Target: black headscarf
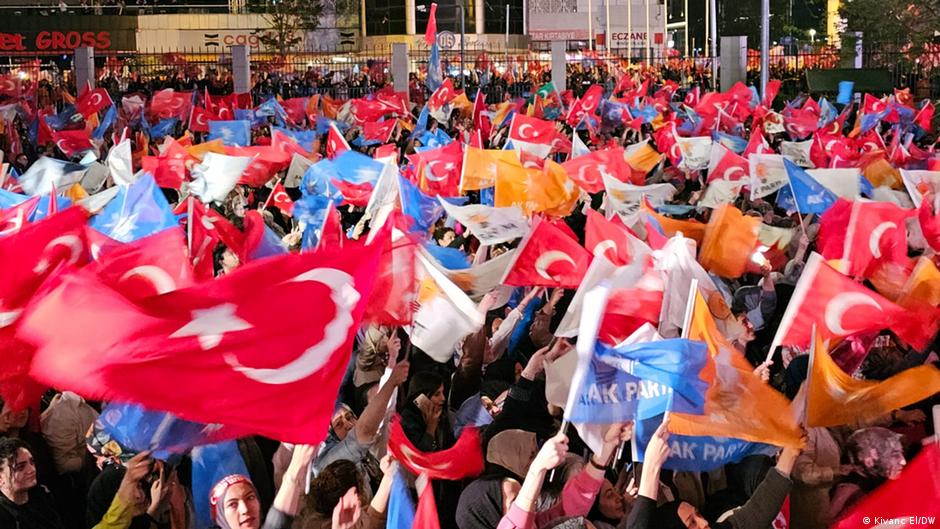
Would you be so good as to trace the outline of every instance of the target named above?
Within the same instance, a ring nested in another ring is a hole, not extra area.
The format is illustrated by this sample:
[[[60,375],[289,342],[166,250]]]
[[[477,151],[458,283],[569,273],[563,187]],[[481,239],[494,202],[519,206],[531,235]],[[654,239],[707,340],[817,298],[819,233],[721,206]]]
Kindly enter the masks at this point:
[[[458,529],[496,529],[503,516],[502,476],[494,475],[487,477],[480,478],[474,481],[464,489],[460,496],[456,511],[456,520]]]

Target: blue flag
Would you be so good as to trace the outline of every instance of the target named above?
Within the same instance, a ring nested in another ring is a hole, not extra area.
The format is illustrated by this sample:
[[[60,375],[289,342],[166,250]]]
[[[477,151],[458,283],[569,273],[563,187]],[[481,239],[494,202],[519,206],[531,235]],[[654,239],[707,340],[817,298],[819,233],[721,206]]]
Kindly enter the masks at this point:
[[[90,220],[89,226],[101,233],[121,242],[130,242],[169,228],[178,228],[178,221],[161,190],[156,185],[152,176],[145,173],[138,181],[128,186],[122,186],[113,200],[106,205],[103,210]]]
[[[175,129],[178,119],[174,117],[171,117],[160,121],[155,125],[149,128],[149,135],[151,139],[158,139],[166,136],[171,135],[175,132]]]
[[[748,141],[740,137],[724,133],[717,131],[713,131],[712,136],[713,140],[736,154],[742,154],[747,149]]]
[[[415,138],[427,131],[427,124],[429,116],[429,109],[426,103],[420,112],[417,120],[416,125],[414,129],[409,136],[409,140]]]
[[[106,113],[99,124],[94,130],[92,134],[92,139],[103,139],[108,130],[113,126],[117,116],[117,109],[116,105],[111,105],[106,112]]]
[[[218,429],[214,426],[183,420],[169,413],[149,410],[135,404],[111,403],[102,411],[97,423],[111,438],[129,451],[136,452],[148,450],[153,451],[153,457],[163,460],[167,459],[173,454],[181,454],[196,446],[206,443],[210,436]]]
[[[336,121],[321,116],[317,118],[316,125],[316,131],[317,135],[324,135],[328,133],[331,125],[335,125],[339,131],[345,133],[350,127],[346,122]]]
[[[209,133],[208,140],[221,139],[224,145],[231,146],[245,147],[251,145],[251,123],[247,120],[234,120],[230,121],[208,121]]]
[[[436,241],[428,241],[423,246],[433,258],[445,268],[449,270],[461,270],[470,268],[470,262],[467,254],[457,248],[443,247],[437,244]]]
[[[706,362],[707,348],[704,343],[680,339],[671,339],[612,348],[597,343],[583,383],[570,413],[566,409],[566,418],[573,422],[607,424],[659,415],[668,410],[696,414],[704,414],[704,399],[707,383],[700,378],[699,373]]]
[[[413,218],[414,222],[413,231],[426,232],[430,229],[439,218],[444,215],[444,210],[438,200],[421,192],[419,188],[406,179],[399,176],[399,194],[403,213]]]
[[[820,128],[821,128],[829,124],[838,118],[838,111],[824,96],[820,101],[820,108],[821,112],[818,124]]]
[[[304,224],[304,230],[302,235],[301,244],[302,249],[311,249],[317,246],[324,228],[331,205],[328,196],[323,194],[310,194],[304,193],[302,197],[294,203],[293,217]]]
[[[488,206],[493,207],[495,203],[495,187],[489,187],[480,190],[480,204]]]
[[[194,499],[202,499],[194,501],[196,510],[196,529],[207,529],[214,525],[211,518],[208,499],[213,486],[224,478],[234,474],[249,476],[248,469],[235,441],[229,441],[221,443],[197,447],[192,450],[192,491]]]
[[[435,41],[431,48],[428,62],[426,83],[427,87],[432,93],[438,89],[443,82],[443,74],[440,57],[439,47]]]
[[[797,211],[801,214],[813,213],[822,214],[832,206],[837,199],[836,195],[810,176],[806,171],[789,160],[784,158],[784,163],[790,183],[790,185],[782,187],[778,192],[776,204],[787,211]]]
[[[838,93],[836,101],[838,104],[847,105],[852,102],[854,85],[854,81],[841,81],[838,85]]]
[[[756,443],[735,439],[704,436],[689,436],[670,434],[668,442],[670,449],[670,455],[663,468],[676,471],[705,472],[719,468],[727,464],[740,462],[745,456],[759,454],[772,456],[778,451],[775,447],[760,443]],[[644,461],[646,447],[662,420],[662,415],[636,421],[635,426],[634,461],[639,462]]]
[[[333,177],[350,183],[360,185],[368,183],[375,186],[384,168],[383,163],[359,152],[350,150],[351,151],[344,151],[332,160],[332,168],[336,173]],[[311,166],[312,168],[324,162],[321,161]]]
[[[419,139],[422,145],[422,146],[416,149],[417,152],[421,152],[426,150],[430,150],[445,146],[454,141],[448,134],[439,127],[434,132],[426,131]]]
[[[0,209],[7,209],[19,205],[32,197],[17,193],[6,190],[0,189]],[[37,203],[35,208],[28,219],[31,223],[45,218],[49,215],[50,205],[50,195],[47,194],[41,197]],[[72,203],[69,198],[56,195],[56,204],[59,211],[69,207]]]
[[[255,110],[255,115],[261,117],[275,117],[281,124],[287,118],[287,114],[285,110],[275,97],[271,97],[260,105]]]
[[[389,495],[387,511],[387,522],[386,527],[389,529],[410,529],[414,526],[415,512],[415,505],[410,492],[400,471],[396,470]]]

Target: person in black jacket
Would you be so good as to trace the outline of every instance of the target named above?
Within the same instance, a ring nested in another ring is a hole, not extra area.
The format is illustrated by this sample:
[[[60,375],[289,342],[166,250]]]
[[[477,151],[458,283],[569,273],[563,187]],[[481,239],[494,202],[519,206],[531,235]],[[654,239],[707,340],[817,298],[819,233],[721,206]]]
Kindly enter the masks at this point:
[[[12,438],[0,439],[0,527],[7,529],[64,529],[64,525],[55,507],[50,493],[43,487],[38,485],[36,468],[29,446],[20,439]]]
[[[639,492],[628,517],[626,529],[711,529],[709,523],[695,507],[686,502],[676,501],[657,506],[659,487],[659,474],[670,452],[668,441],[668,418],[658,428],[647,446],[639,487]],[[718,529],[765,529],[771,526],[792,486],[789,476],[801,449],[785,448],[781,453],[775,467],[769,471],[748,502],[724,517],[714,528]]]

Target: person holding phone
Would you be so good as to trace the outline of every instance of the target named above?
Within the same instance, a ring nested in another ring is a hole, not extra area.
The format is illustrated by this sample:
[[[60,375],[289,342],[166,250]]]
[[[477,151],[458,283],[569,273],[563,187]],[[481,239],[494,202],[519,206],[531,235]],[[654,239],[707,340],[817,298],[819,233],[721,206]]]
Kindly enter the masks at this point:
[[[419,372],[414,375],[409,384],[409,394],[407,403],[401,413],[403,431],[410,441],[420,450],[427,452],[439,451],[450,447],[454,441],[446,412],[446,400],[443,380],[438,374],[431,372]]]

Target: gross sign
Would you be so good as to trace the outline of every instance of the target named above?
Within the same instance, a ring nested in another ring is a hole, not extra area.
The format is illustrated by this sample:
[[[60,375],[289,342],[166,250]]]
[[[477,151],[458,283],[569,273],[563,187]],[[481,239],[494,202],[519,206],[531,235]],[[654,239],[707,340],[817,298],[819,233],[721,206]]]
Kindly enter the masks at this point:
[[[69,51],[82,47],[89,47],[101,50],[111,49],[122,50],[136,50],[136,36],[137,18],[128,16],[96,16],[50,17],[27,15],[23,16],[0,18],[0,52],[27,51],[45,51],[56,52]]]

